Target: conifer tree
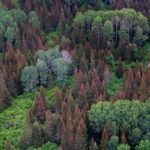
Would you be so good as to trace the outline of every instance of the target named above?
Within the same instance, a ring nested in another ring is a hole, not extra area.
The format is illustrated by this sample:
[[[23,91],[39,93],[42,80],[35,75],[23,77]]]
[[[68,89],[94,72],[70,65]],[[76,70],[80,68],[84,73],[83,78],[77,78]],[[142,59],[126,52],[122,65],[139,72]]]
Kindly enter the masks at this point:
[[[80,64],[80,68],[83,73],[88,72],[88,59],[87,61],[86,57],[84,53],[82,57],[81,56]]]
[[[92,137],[92,140],[91,140],[89,149],[92,150],[98,150],[98,148],[97,144]]]
[[[44,90],[43,86],[42,88],[41,86],[39,93],[37,93],[36,98],[36,102],[34,108],[35,117],[36,116],[38,121],[43,122],[45,121],[47,108],[45,95]]]
[[[74,140],[74,128],[73,121],[71,116],[68,116],[67,125],[66,126],[67,134],[67,138],[66,136],[67,140],[66,138],[68,146],[67,147],[68,150],[72,149]]]
[[[33,125],[32,138],[32,144],[34,147],[38,147],[41,146],[44,142],[44,140],[42,136],[42,131],[40,126],[38,122],[35,122]]]
[[[84,93],[85,93],[85,89],[83,84],[82,84],[78,93],[78,99],[77,97],[79,107],[82,108],[83,108],[84,105],[86,101]]]
[[[109,138],[109,130],[108,132],[109,128],[108,130],[108,125],[106,124],[103,129],[102,137],[100,147],[101,149],[106,150],[107,148],[107,146]]]
[[[58,150],[63,150],[62,147],[63,146],[59,146]]]
[[[66,150],[65,149],[67,150],[68,145],[67,142],[67,131],[65,125],[61,136],[61,141],[62,149]]]
[[[32,141],[32,137],[33,127],[31,121],[31,119],[29,113],[28,113],[26,118],[24,130],[19,140],[18,147],[23,150],[27,148],[29,146],[31,146]]]
[[[0,111],[4,110],[5,107],[9,105],[11,97],[9,92],[5,84],[5,82],[1,71],[0,74]]]
[[[124,131],[122,131],[121,139],[121,143],[124,144],[128,143],[127,142],[127,141]]]
[[[5,150],[13,150],[13,148],[11,142],[8,140],[6,140],[5,143]]]
[[[80,126],[79,124],[76,130],[74,142],[74,150],[87,150],[87,141],[84,133],[81,127]]]
[[[116,70],[116,75],[119,79],[120,78],[123,76],[124,70],[123,72],[123,67],[122,62],[120,57]]]
[[[61,110],[62,100],[61,94],[59,90],[57,90],[55,94],[55,98],[54,96],[55,101],[54,108],[55,106],[55,111],[58,112]]]

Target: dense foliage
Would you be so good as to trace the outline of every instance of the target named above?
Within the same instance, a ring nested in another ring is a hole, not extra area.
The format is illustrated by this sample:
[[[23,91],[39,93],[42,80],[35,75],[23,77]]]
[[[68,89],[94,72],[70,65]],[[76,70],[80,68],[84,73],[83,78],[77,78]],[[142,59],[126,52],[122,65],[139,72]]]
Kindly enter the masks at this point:
[[[144,140],[147,136],[147,134],[149,131],[149,123],[147,118],[145,123],[144,121],[146,116],[149,115],[149,100],[144,103],[137,101],[119,100],[121,101],[116,101],[115,103],[107,102],[100,102],[95,105],[92,106],[88,114],[90,125],[92,129],[95,132],[100,134],[105,131],[104,130],[106,125],[108,126],[107,129],[108,139],[106,144],[110,145],[109,138],[109,137],[113,137],[114,139],[112,140],[117,140],[112,136],[118,136],[118,137],[123,143],[127,141],[133,147],[138,144],[140,140]],[[145,133],[145,129],[147,130]],[[144,113],[145,116],[143,116]]]
[[[92,150],[150,150],[150,10],[150,0],[48,0],[0,0],[0,130],[0,149],[9,150]]]

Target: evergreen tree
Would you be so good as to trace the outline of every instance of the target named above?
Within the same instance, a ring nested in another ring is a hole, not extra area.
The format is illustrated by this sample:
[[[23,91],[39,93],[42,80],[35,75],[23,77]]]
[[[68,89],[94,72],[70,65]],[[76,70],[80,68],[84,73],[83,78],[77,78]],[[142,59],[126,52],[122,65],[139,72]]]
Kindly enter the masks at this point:
[[[18,147],[23,150],[28,149],[26,148],[32,145],[32,137],[33,127],[31,121],[31,119],[29,113],[28,113],[26,118],[25,125],[23,132],[19,140]]]
[[[40,126],[38,122],[35,122],[33,125],[32,138],[32,145],[35,147],[40,147],[44,142],[44,140],[42,136],[42,131]]]
[[[5,150],[13,150],[13,148],[11,142],[8,140],[6,140],[5,143]]]
[[[105,125],[103,130],[101,142],[100,147],[101,149],[106,150],[107,148],[108,141],[109,137],[109,130],[108,132],[109,128],[108,130],[108,125]]]
[[[5,109],[5,107],[9,105],[10,103],[10,101],[11,97],[9,92],[5,84],[5,81],[4,81],[2,73],[0,71],[0,112]]]
[[[108,143],[108,150],[116,150],[119,144],[119,140],[118,136],[113,135],[113,137],[112,135]]]
[[[75,134],[74,143],[74,150],[87,150],[87,143],[85,135],[81,127],[80,126],[79,124],[78,126]]]
[[[44,93],[41,93],[41,89],[39,93],[37,93],[36,98],[36,102],[34,107],[35,111],[35,116],[36,116],[38,121],[43,122],[45,121],[47,108],[45,97]]]
[[[119,78],[123,77],[123,73],[124,73],[123,67],[121,59],[120,58],[116,69],[116,76]]]
[[[90,148],[88,149],[93,150],[98,150],[98,148],[97,144],[94,140],[93,138],[90,143]]]

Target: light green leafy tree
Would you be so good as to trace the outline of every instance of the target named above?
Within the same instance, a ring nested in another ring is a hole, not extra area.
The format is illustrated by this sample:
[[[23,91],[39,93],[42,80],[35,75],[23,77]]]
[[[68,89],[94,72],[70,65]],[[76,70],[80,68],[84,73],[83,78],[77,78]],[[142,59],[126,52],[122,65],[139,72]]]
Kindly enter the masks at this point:
[[[101,102],[96,105],[92,105],[92,106],[89,112],[88,111],[88,115],[90,122],[91,127],[97,132],[102,131],[103,128],[105,124],[108,120],[109,118],[109,114],[112,106],[111,106],[109,102]],[[102,115],[99,115],[100,114]]]
[[[47,63],[39,59],[38,58],[36,65],[39,75],[40,83],[42,85],[47,85],[48,77],[48,68]]]
[[[124,129],[125,131],[132,128],[135,128],[138,122],[138,117],[140,113],[140,102],[136,101],[131,102],[127,100],[121,100],[112,104],[108,102],[100,102],[97,104],[92,106],[88,113],[88,115],[91,127],[97,132],[101,132],[105,124],[108,123],[109,125],[110,130],[112,133],[117,132],[120,130]],[[115,132],[114,130],[115,127]]]
[[[63,58],[56,58],[58,59],[54,59],[54,61],[52,63],[52,69],[55,75],[56,80],[57,84],[61,85],[66,81],[68,77],[68,73],[69,65],[68,64],[64,62]]]
[[[114,34],[113,29],[113,25],[111,21],[106,21],[104,24],[103,30],[103,34],[104,38],[108,41],[111,41],[113,38],[113,32]]]
[[[21,75],[21,81],[24,88],[24,91],[28,92],[33,91],[34,91],[38,83],[38,72],[36,67],[34,66],[28,66],[24,68]]]
[[[150,141],[148,140],[143,141],[143,140],[139,143],[138,147],[137,145],[135,149],[138,150],[149,150],[150,148]]]
[[[16,28],[14,27],[8,27],[6,30],[5,35],[4,33],[4,37],[8,40],[6,41],[11,42],[15,40],[16,38]]]
[[[117,150],[130,150],[130,146],[126,144],[120,144],[117,148]]]
[[[148,36],[144,34],[141,27],[137,27],[135,31],[135,38],[134,36],[135,41],[138,45],[142,45],[148,38]]]
[[[123,39],[124,41],[129,42],[130,38],[129,40],[129,29],[125,26],[121,26],[119,33],[120,39]]]
[[[47,62],[47,59],[46,52],[42,50],[38,50],[35,55],[35,61],[37,61],[39,59],[45,62]]]
[[[11,17],[12,16],[15,20],[18,25],[19,25],[27,19],[27,14],[26,16],[25,12],[20,9],[14,9],[10,10]]]
[[[29,14],[28,19],[29,24],[35,29],[37,29],[39,26],[39,22],[37,14],[33,11],[32,10]]]

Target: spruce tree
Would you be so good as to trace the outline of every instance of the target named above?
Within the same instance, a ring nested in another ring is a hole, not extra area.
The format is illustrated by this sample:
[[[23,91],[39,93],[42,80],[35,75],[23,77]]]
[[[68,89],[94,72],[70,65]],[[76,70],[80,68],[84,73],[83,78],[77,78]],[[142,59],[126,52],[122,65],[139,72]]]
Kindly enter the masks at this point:
[[[11,142],[8,140],[6,140],[5,143],[5,150],[13,150],[13,148]]]
[[[6,86],[2,73],[0,71],[0,111],[4,110],[6,106],[7,106],[11,103],[10,102],[11,97],[9,92]]]
[[[44,142],[44,140],[42,136],[42,130],[38,122],[35,122],[33,125],[32,138],[32,145],[35,147],[40,147]]]
[[[84,132],[81,127],[79,124],[76,130],[74,142],[74,150],[87,150],[87,140],[85,136]]]
[[[103,129],[103,131],[101,141],[100,148],[104,150],[108,149],[107,148],[107,146],[109,138],[109,130],[108,132],[109,128],[108,130],[108,125],[106,124]]]

